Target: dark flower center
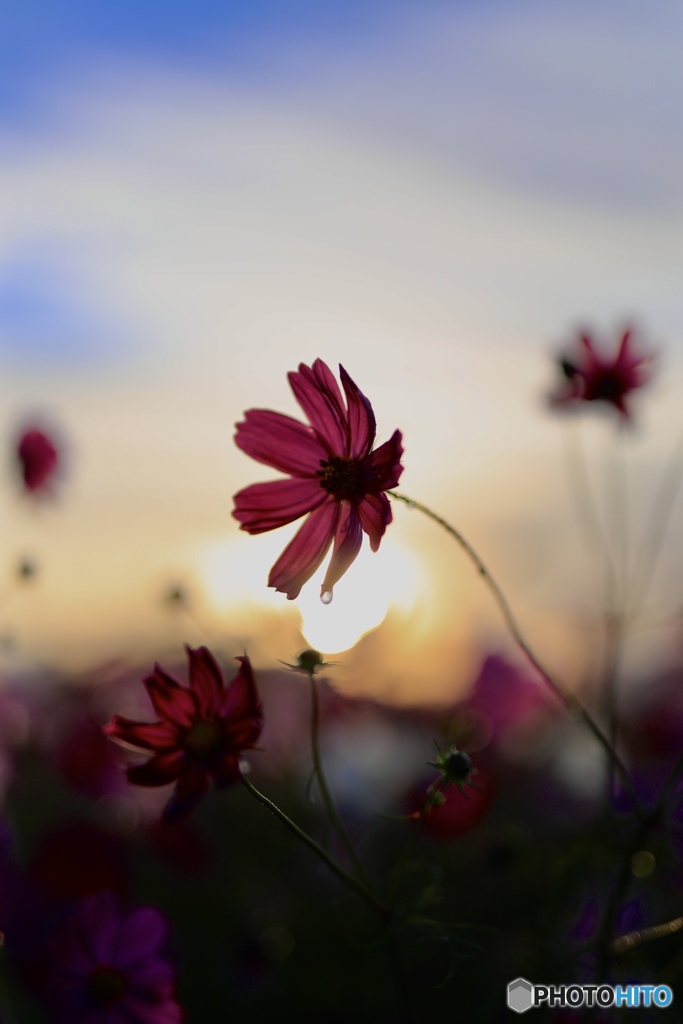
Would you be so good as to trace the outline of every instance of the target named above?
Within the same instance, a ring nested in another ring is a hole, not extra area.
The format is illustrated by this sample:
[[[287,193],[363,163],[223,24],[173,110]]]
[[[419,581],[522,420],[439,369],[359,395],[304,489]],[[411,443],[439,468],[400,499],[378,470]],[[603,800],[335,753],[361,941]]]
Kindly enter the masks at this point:
[[[220,728],[215,720],[202,720],[195,723],[191,728],[185,740],[185,747],[190,754],[199,757],[208,757],[219,749],[221,737]]]
[[[321,470],[317,472],[321,479],[321,486],[335,497],[341,500],[350,500],[362,496],[363,491],[362,482],[362,467],[360,461],[352,457],[332,455],[327,461],[321,461]]]
[[[621,396],[628,388],[618,371],[609,369],[598,373],[588,382],[587,392],[587,396],[594,399],[612,400]]]
[[[88,993],[92,1001],[98,1006],[106,1006],[117,1002],[124,993],[128,987],[128,979],[124,973],[115,967],[104,965],[99,965],[91,972],[88,979]]]

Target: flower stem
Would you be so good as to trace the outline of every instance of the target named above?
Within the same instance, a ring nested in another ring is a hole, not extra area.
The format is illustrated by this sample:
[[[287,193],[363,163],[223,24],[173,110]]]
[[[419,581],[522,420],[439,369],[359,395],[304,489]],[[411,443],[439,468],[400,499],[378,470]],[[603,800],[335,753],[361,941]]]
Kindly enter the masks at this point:
[[[319,743],[319,703],[317,689],[313,672],[308,672],[311,691],[311,744],[314,772],[318,782],[322,798],[328,817],[348,855],[357,876],[368,890],[373,889],[359,860],[341,819],[336,809],[325,775],[320,754]]]
[[[634,797],[639,807],[642,803],[640,795],[626,767],[607,737],[579,697],[569,691],[548,672],[533,652],[524,637],[505,596],[497,582],[474,549],[460,532],[440,516],[424,505],[394,491],[386,491],[390,496],[420,511],[439,525],[456,541],[468,557],[488,586],[518,647],[554,694],[563,702],[567,709],[578,715],[608,755],[629,791]]]
[[[342,881],[359,895],[383,921],[387,915],[386,908],[381,905],[374,895],[363,882],[354,877],[327,852],[324,848],[305,832],[283,811],[272,801],[255,787],[243,774],[241,781],[250,794],[273,814],[295,835],[317,854],[338,877]]]

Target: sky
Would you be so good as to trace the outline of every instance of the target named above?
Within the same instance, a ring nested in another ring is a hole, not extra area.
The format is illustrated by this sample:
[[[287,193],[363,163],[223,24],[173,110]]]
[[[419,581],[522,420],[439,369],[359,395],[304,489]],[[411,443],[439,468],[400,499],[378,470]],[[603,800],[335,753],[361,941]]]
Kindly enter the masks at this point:
[[[595,556],[578,531],[565,458],[579,430],[599,503],[616,503],[615,475],[626,460],[632,550],[636,550],[656,483],[682,428],[678,399],[683,376],[681,50],[683,15],[677,3],[406,0],[402,2],[97,3],[36,0],[0,8],[0,425],[9,441],[5,509],[6,565],[29,550],[43,568],[34,590],[12,597],[3,614],[20,662],[45,661],[83,672],[100,658],[149,657],[183,639],[253,649],[265,665],[308,643],[346,658],[348,687],[411,700],[416,674],[434,700],[465,686],[484,650],[507,645],[490,599],[449,540],[415,512],[400,507],[380,553],[364,557],[339,585],[332,607],[321,609],[314,580],[295,604],[266,590],[267,571],[293,530],[253,538],[240,534],[230,512],[235,491],[270,474],[233,447],[233,427],[247,407],[267,407],[298,415],[285,373],[318,357],[345,367],[374,405],[382,441],[401,428],[406,450],[402,489],[458,523],[496,571],[540,649],[576,680],[589,674],[596,636],[585,624],[595,603]],[[656,379],[637,404],[636,426],[622,439],[609,416],[567,425],[545,408],[554,381],[552,359],[584,324],[610,344],[631,320],[658,355]],[[19,425],[36,419],[57,432],[66,453],[64,478],[55,499],[37,510],[18,497],[9,470],[9,447]],[[671,549],[654,593],[660,608],[676,602],[682,539],[674,518]],[[160,596],[175,581],[192,592],[194,620],[171,620]],[[641,659],[663,641],[641,641]],[[387,615],[379,631],[353,643]]]

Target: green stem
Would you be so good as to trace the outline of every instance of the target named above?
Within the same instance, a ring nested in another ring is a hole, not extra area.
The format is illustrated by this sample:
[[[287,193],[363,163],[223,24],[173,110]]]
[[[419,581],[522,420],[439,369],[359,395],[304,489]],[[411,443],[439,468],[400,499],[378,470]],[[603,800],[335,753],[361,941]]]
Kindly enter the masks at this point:
[[[456,541],[468,557],[488,586],[518,647],[554,694],[564,703],[568,710],[577,714],[608,755],[619,773],[624,783],[640,807],[642,803],[640,795],[626,767],[606,735],[578,696],[570,692],[547,671],[529,646],[498,583],[490,573],[480,557],[461,533],[444,519],[422,504],[394,491],[387,491],[390,496],[421,512],[438,524]]]
[[[335,806],[324,772],[319,747],[319,704],[317,688],[313,672],[309,672],[309,676],[311,691],[311,745],[314,771],[317,778],[322,798],[328,817],[347,853],[357,876],[367,889],[371,891],[372,887],[359,860]]]
[[[337,876],[341,880],[358,894],[382,920],[386,919],[387,911],[363,882],[354,877],[341,865],[319,844],[305,832],[283,811],[272,801],[255,787],[243,774],[241,781],[250,794],[273,814],[296,836],[315,852]]]

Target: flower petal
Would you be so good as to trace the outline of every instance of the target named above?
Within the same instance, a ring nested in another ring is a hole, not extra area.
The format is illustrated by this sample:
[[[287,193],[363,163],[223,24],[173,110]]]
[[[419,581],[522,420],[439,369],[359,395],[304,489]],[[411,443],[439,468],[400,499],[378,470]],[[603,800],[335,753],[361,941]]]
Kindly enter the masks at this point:
[[[388,524],[391,523],[393,517],[390,502],[384,493],[374,495],[368,493],[358,507],[358,513],[362,528],[369,536],[371,549],[377,552],[382,537]]]
[[[241,524],[241,528],[252,534],[266,532],[291,522],[312,511],[324,501],[326,494],[318,479],[314,480],[295,477],[286,479],[251,485],[234,495],[235,508],[232,514]]]
[[[240,449],[256,460],[283,472],[298,476],[313,476],[319,468],[321,460],[326,459],[329,454],[311,428],[288,416],[270,410],[254,409],[246,412],[244,421],[236,424],[235,442]]]
[[[168,929],[166,921],[162,914],[154,907],[140,907],[131,913],[124,921],[118,933],[114,961],[116,967],[126,967],[136,962],[153,956],[165,940]]]
[[[133,722],[120,716],[116,715],[111,722],[103,727],[103,731],[108,737],[140,748],[154,750],[161,750],[178,747],[178,729],[172,724],[167,722],[151,723],[143,723]]]
[[[285,593],[290,600],[296,598],[302,586],[313,574],[321,564],[333,539],[339,511],[339,503],[330,496],[320,506],[309,515],[270,571],[268,585],[275,588],[278,592]]]
[[[355,507],[347,502],[343,502],[335,534],[333,554],[320,593],[332,592],[335,584],[344,574],[356,558],[360,550],[362,542],[361,520]]]
[[[300,364],[297,372],[290,372],[287,377],[294,394],[318,436],[328,449],[328,454],[348,455],[348,423],[346,411],[337,382],[329,368],[321,359],[314,361],[313,368]]]
[[[350,450],[349,454],[356,458],[364,458],[370,451],[374,442],[376,431],[376,423],[371,404],[340,364],[339,371],[347,401]]]
[[[177,749],[172,751],[167,751],[157,754],[147,763],[130,767],[127,771],[128,780],[137,785],[149,787],[156,787],[166,785],[176,780],[188,764],[188,757],[182,749]]]
[[[195,649],[185,645],[189,661],[189,675],[190,685],[200,717],[209,718],[215,714],[224,696],[224,689],[222,673],[213,656],[205,646]]]
[[[219,712],[220,717],[238,720],[248,718],[261,721],[263,715],[261,701],[257,690],[252,668],[249,658],[245,655],[235,659],[241,663],[236,675],[225,690]]]
[[[367,491],[376,492],[389,489],[397,486],[403,470],[400,460],[403,454],[402,435],[400,431],[396,430],[390,439],[373,451],[363,462],[364,480]]]
[[[147,677],[143,681],[152,702],[154,709],[161,719],[168,721],[182,727],[188,727],[196,717],[197,711],[195,701],[191,692],[166,673],[159,665],[155,664],[153,674]]]

